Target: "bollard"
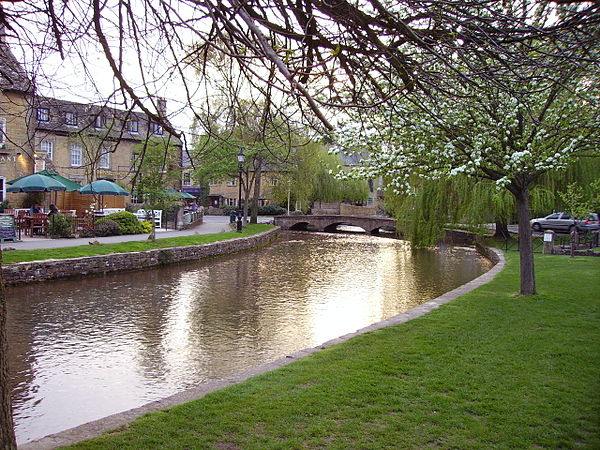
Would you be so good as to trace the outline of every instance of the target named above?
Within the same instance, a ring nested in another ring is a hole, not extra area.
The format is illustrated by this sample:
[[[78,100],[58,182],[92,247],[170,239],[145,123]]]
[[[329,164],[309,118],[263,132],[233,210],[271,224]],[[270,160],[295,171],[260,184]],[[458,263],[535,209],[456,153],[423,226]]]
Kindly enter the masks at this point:
[[[547,230],[544,232],[543,241],[543,254],[551,254],[553,253],[554,243],[554,231],[552,230]]]

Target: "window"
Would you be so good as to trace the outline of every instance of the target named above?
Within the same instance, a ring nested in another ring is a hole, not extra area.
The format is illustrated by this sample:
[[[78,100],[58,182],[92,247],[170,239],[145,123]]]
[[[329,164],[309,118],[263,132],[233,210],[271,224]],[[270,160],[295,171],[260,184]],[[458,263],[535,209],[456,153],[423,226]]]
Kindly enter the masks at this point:
[[[233,178],[227,181],[227,186],[237,186],[237,178]]]
[[[38,172],[46,169],[46,161],[42,159],[35,159],[35,161],[34,172]]]
[[[53,158],[53,142],[51,141],[42,141],[40,145],[42,156],[43,157],[47,158],[48,160],[52,160]]]
[[[66,125],[75,126],[77,125],[77,114],[74,112],[69,111],[65,112],[65,123]]]
[[[98,167],[101,169],[109,169],[110,167],[110,154],[108,150],[106,149],[101,149],[100,152],[98,163]]]
[[[191,184],[191,173],[189,172],[187,172],[183,174],[183,185],[188,186],[192,185]]]
[[[278,186],[279,184],[279,180],[276,178],[270,178],[269,181],[269,186]]]
[[[37,120],[40,122],[49,122],[49,109],[47,108],[38,108],[37,111]]]
[[[82,147],[79,145],[71,145],[70,149],[71,153],[71,166],[74,167],[80,167],[82,164]]]
[[[6,198],[6,178],[4,177],[0,177],[0,201],[4,201]]]
[[[132,133],[138,133],[139,131],[139,121],[137,120],[128,120],[127,125],[127,130]]]
[[[106,124],[106,120],[105,116],[101,115],[97,115],[95,119],[95,125],[94,123],[95,128],[104,128]]]
[[[0,118],[0,147],[4,147],[4,145],[6,142],[6,119],[2,118]]]
[[[161,125],[155,123],[151,123],[150,125],[150,129],[153,134],[158,135],[163,135],[163,129]]]
[[[215,180],[210,180],[208,184],[209,184],[209,188],[211,186],[218,186],[219,184],[219,182]]]

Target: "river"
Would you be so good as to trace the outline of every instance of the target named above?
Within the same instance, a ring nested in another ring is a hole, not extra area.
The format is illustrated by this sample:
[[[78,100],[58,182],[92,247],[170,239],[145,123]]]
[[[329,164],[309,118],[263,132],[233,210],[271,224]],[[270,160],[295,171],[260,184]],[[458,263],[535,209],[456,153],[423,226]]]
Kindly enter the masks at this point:
[[[289,233],[270,246],[258,250],[156,269],[8,288],[8,340],[15,425],[18,441],[22,443],[118,412],[130,409],[207,381],[221,379],[301,349],[318,345],[328,340],[400,313],[469,281],[488,270],[492,264],[470,249],[413,250],[405,241],[360,235],[308,233]]]

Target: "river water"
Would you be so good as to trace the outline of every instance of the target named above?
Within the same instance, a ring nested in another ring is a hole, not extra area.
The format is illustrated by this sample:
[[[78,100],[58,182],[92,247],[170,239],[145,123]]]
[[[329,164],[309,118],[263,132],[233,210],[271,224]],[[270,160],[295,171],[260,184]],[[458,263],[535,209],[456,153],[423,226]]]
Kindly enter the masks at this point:
[[[404,241],[360,235],[305,234],[289,233],[272,245],[259,250],[157,269],[10,288],[8,292],[8,323],[9,357],[17,438],[22,443],[118,412],[130,409],[207,381],[221,379],[301,349],[313,346],[402,312],[471,280],[489,269],[489,262],[469,249],[414,250]]]

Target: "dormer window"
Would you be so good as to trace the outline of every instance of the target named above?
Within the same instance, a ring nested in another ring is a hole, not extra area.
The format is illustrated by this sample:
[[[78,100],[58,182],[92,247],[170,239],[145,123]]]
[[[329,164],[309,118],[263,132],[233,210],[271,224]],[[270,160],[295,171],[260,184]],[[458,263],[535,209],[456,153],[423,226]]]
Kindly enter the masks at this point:
[[[49,122],[49,109],[47,108],[37,108],[37,121],[42,122]]]
[[[95,128],[104,128],[106,125],[106,117],[100,114],[101,115],[96,116],[95,121],[95,125],[94,123]]]
[[[139,131],[139,121],[134,119],[132,119],[127,121],[127,130],[132,133],[138,133]]]
[[[162,126],[159,124],[155,123],[151,122],[153,123],[150,123],[150,127],[151,133],[157,135],[161,135],[161,137],[164,133]]]
[[[75,126],[77,125],[77,115],[76,113],[71,111],[67,111],[66,113],[65,111],[65,123],[66,125]]]

